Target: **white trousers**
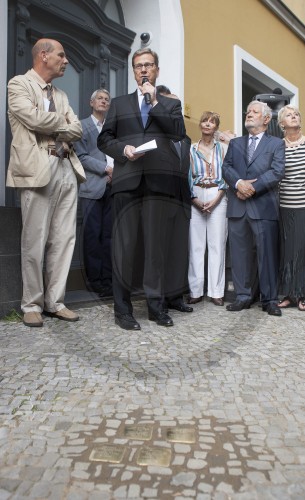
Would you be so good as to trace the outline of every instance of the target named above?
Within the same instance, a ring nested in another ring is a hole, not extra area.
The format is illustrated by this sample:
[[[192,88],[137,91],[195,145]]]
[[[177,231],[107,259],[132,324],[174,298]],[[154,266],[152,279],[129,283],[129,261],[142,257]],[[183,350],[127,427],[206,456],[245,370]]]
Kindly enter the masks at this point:
[[[61,160],[54,156],[50,156],[51,181],[46,186],[39,188],[20,188],[22,219],[23,224],[21,242],[21,257],[23,288],[23,294],[21,308],[23,312],[41,312],[45,310],[51,312],[56,312],[64,308],[64,300],[67,278],[73,254],[75,244],[77,201],[77,180],[69,159]],[[43,273],[43,262],[46,266]]]
[[[212,298],[220,298],[224,296],[225,278],[225,260],[227,233],[228,234],[226,213],[227,205],[227,197],[224,195],[218,205],[214,208],[210,214],[200,212],[196,207],[192,206],[192,216],[190,224],[189,249],[189,267],[188,276],[190,292],[191,297],[196,298],[204,295],[204,284],[205,252],[208,247],[208,296]],[[208,189],[195,186],[193,191],[199,200],[205,203],[215,198],[218,193],[218,187],[213,187]]]

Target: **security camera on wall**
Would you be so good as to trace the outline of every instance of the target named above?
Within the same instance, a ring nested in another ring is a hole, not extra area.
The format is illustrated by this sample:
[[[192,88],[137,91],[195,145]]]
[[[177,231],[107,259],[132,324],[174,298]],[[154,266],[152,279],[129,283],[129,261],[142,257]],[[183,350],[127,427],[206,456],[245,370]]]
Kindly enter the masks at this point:
[[[152,35],[151,32],[147,32],[149,31],[145,32],[144,32],[140,34],[141,43],[142,47],[147,46],[151,43],[152,39]]]
[[[271,135],[282,138],[283,137],[283,133],[277,122],[277,118],[278,112],[282,107],[290,103],[290,95],[283,95],[281,89],[277,88],[273,90],[273,93],[267,94],[258,94],[253,97],[252,100],[257,100],[265,103],[271,108],[272,112],[272,118],[268,126],[268,131]]]
[[[283,95],[281,89],[277,88],[273,90],[273,93],[267,94],[258,94],[253,97],[252,100],[256,100],[264,102],[272,109],[272,113],[274,118],[277,118],[277,112],[284,106],[290,103],[290,96],[288,95]]]

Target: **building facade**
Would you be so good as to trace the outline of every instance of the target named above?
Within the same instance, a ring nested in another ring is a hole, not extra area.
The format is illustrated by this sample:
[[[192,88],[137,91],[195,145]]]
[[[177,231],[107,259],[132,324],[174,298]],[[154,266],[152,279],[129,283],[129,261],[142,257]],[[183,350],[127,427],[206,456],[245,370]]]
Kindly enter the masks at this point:
[[[90,112],[89,99],[92,91],[100,86],[108,88],[113,97],[134,90],[135,86],[129,61],[130,53],[144,46],[150,46],[160,54],[160,65],[164,64],[167,69],[160,74],[179,95],[183,93],[183,58],[179,57],[175,67],[175,72],[171,72],[168,62],[173,60],[175,53],[183,54],[183,27],[180,0],[154,1],[154,9],[151,13],[151,4],[145,0],[81,0],[77,2],[69,0],[1,0],[1,12],[5,14],[0,20],[2,44],[1,49],[2,61],[7,61],[6,72],[2,73],[0,82],[1,100],[0,117],[2,125],[1,134],[2,146],[0,160],[0,206],[13,206],[16,199],[12,190],[5,190],[5,174],[8,162],[10,133],[6,117],[6,83],[13,75],[25,73],[31,66],[31,47],[39,37],[48,37],[60,40],[65,48],[70,63],[64,78],[56,81],[56,85],[67,92],[72,106],[81,119]],[[144,45],[139,35],[149,32],[149,40]]]
[[[57,85],[67,92],[73,109],[82,119],[90,113],[89,100],[92,91],[100,86],[108,88],[113,97],[135,90],[135,85],[130,59],[132,53],[142,47],[150,47],[158,53],[160,58],[160,74],[158,83],[167,85],[183,102],[187,132],[195,142],[199,137],[198,122],[203,110],[217,111],[221,116],[221,130],[230,130],[240,136],[243,131],[243,113],[254,94],[271,93],[276,87],[305,113],[305,67],[303,63],[305,52],[305,0],[152,0],[64,0],[0,0],[1,11],[0,26],[0,56],[4,66],[0,76],[0,212],[5,208],[19,209],[15,190],[5,188],[5,183],[11,137],[7,117],[6,91],[7,81],[16,74],[25,73],[31,66],[31,47],[39,37],[49,37],[61,40],[70,63],[64,77],[55,81]],[[81,268],[80,246],[77,242],[70,275],[78,275]],[[7,249],[0,246],[0,283],[3,272],[7,270]],[[78,279],[71,279],[69,286],[73,288],[80,286]],[[78,229],[80,233],[81,220],[79,216]],[[20,232],[20,224],[16,224],[16,230]],[[7,212],[4,219],[7,226]]]
[[[184,24],[185,52],[185,65],[184,69],[185,79],[185,110],[188,131],[193,139],[198,139],[198,121],[203,110],[209,109],[218,112],[221,116],[221,128],[230,130],[238,135],[243,133],[243,114],[247,104],[255,94],[272,92],[276,88],[280,88],[283,93],[290,96],[290,102],[300,107],[301,111],[305,117],[305,67],[302,63],[305,53],[305,4],[304,0],[224,0],[219,1],[207,0],[181,0]]]

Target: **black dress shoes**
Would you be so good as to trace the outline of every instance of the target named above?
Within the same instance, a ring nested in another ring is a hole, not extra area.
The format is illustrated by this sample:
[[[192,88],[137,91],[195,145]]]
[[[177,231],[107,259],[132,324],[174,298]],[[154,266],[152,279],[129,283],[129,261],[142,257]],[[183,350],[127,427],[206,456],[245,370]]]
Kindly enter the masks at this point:
[[[191,307],[186,304],[182,301],[180,302],[174,303],[176,302],[170,303],[168,303],[168,307],[169,309],[173,309],[183,313],[188,313],[193,312],[193,307]]]
[[[240,311],[244,309],[249,309],[251,305],[251,301],[242,301],[236,300],[236,301],[226,306],[226,310],[231,311]]]
[[[262,304],[262,310],[266,312],[270,315],[275,316],[281,316],[282,314],[281,308],[277,306],[277,304],[273,303]]]
[[[110,283],[107,287],[107,285],[105,285],[100,282],[88,282],[87,285],[87,289],[92,292],[98,294],[100,298],[111,298],[113,295],[112,287]]]
[[[113,291],[111,286],[109,287],[103,287],[101,291],[98,293],[100,298],[102,299],[106,299],[114,297],[113,296]]]
[[[91,283],[88,282],[87,285],[87,289],[90,291],[98,294],[102,293],[105,287],[99,282]]]
[[[163,311],[156,313],[149,311],[149,313],[148,317],[150,321],[155,321],[158,325],[168,327],[173,326],[173,321],[171,317],[166,313]]]
[[[141,330],[140,324],[137,322],[131,314],[120,314],[116,315],[115,316],[115,323],[123,329],[128,330],[135,330],[133,331]]]

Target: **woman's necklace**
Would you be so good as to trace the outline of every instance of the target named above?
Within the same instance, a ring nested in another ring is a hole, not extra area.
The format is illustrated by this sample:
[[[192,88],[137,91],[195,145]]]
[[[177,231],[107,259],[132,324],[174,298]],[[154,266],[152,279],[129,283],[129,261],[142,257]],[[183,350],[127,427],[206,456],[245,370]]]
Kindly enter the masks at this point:
[[[207,144],[206,144],[201,140],[200,139],[199,144],[200,146],[203,151],[205,150],[208,151],[214,150],[213,149],[215,145],[214,140],[213,140]]]
[[[305,136],[302,135],[302,132],[300,132],[300,135],[298,139],[293,141],[289,140],[288,137],[286,137],[284,138],[286,145],[286,146],[290,148],[299,146],[299,145],[305,141]]]

